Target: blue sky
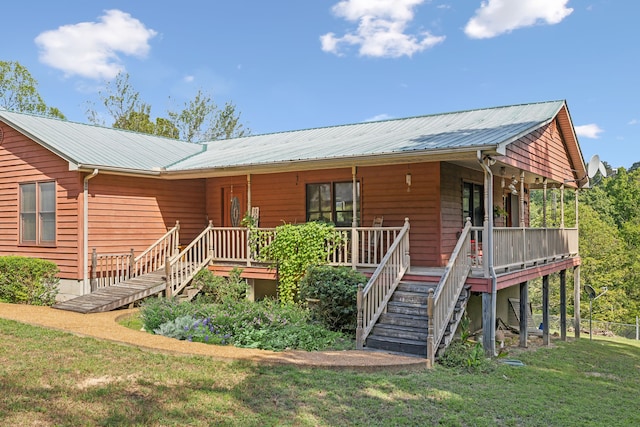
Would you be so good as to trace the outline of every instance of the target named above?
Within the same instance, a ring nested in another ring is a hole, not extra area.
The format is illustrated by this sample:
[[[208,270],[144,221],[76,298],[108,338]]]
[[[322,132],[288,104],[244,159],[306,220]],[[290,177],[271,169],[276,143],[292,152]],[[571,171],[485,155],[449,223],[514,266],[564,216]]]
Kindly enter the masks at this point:
[[[129,73],[131,84],[152,107],[152,115],[165,116],[167,109],[177,109],[200,89],[212,94],[219,106],[231,100],[242,114],[242,121],[256,134],[496,106],[562,99],[567,100],[586,163],[594,153],[613,166],[629,167],[640,159],[640,36],[639,32],[640,1],[622,0],[361,0],[195,1],[132,1],[68,0],[53,2],[47,0],[4,3],[0,60],[17,61],[26,66],[39,83],[39,91],[48,105],[58,107],[70,120],[87,123],[86,102],[99,102],[98,91],[120,71]]]

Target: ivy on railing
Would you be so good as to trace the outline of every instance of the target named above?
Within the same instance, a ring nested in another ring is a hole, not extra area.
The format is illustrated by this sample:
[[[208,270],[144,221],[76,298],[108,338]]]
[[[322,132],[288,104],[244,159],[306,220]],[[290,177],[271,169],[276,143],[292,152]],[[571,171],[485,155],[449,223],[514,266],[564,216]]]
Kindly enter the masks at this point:
[[[279,279],[278,290],[278,295],[281,303],[286,304],[295,302],[298,295],[299,283],[309,266],[328,264],[328,254],[344,243],[344,236],[331,224],[316,222],[309,222],[302,224],[285,224],[277,227],[275,232],[270,231],[266,235],[258,229],[252,229],[250,233],[252,241],[252,247],[261,249],[255,256],[260,260],[269,262],[277,266]]]

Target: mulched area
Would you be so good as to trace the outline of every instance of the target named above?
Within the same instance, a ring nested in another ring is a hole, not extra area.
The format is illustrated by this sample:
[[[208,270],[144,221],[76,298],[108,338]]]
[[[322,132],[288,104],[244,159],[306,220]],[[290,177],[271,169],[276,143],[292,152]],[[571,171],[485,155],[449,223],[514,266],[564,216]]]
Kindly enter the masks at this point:
[[[135,331],[119,324],[117,319],[132,315],[137,309],[119,310],[103,313],[83,314],[45,307],[0,303],[0,318],[72,333],[77,335],[96,338],[165,353],[209,356],[215,360],[228,361],[241,360],[270,365],[288,365],[332,369],[342,369],[366,371],[424,369],[428,368],[425,359],[380,352],[351,350],[347,351],[326,351],[318,352],[292,351],[278,352],[222,346],[182,341],[141,331]]]

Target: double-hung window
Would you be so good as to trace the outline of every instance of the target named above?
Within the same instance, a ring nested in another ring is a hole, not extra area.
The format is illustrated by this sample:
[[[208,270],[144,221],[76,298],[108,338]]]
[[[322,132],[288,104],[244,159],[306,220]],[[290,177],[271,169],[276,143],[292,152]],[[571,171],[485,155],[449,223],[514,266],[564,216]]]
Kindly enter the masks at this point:
[[[51,181],[45,182],[25,183],[19,185],[20,191],[20,244],[48,245],[54,245],[56,238],[56,187],[55,182]]]
[[[352,182],[337,182],[335,183],[327,183],[307,184],[306,189],[306,199],[307,221],[322,221],[331,222],[340,227],[348,227],[352,226],[354,202]],[[359,221],[360,203],[360,183],[356,183],[356,196],[355,205],[357,216],[356,221]]]

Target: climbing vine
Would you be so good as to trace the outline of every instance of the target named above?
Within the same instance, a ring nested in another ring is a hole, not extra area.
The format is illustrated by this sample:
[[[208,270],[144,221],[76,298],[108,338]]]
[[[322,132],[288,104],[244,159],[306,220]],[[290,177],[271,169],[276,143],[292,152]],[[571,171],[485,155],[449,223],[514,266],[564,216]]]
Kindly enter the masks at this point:
[[[281,303],[286,304],[295,302],[298,295],[299,283],[309,266],[327,264],[329,254],[337,247],[344,243],[344,239],[332,224],[318,222],[311,222],[303,224],[285,224],[276,228],[275,237],[271,243],[262,248],[257,258],[277,264],[279,278],[278,291]],[[257,242],[265,238],[260,231],[254,230],[252,234]]]

